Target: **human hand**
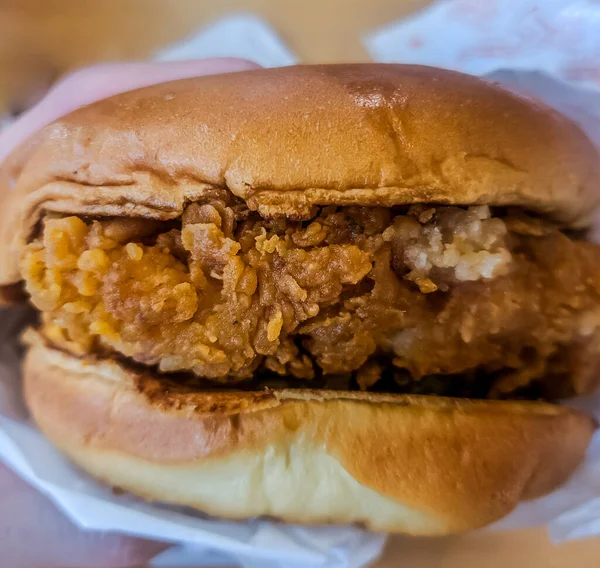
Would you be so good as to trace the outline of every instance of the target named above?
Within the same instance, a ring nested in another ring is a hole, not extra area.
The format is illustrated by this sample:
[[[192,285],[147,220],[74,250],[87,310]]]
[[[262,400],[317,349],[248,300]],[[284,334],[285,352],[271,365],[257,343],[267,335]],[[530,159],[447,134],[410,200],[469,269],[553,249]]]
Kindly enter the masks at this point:
[[[80,530],[63,515],[49,499],[37,492],[5,466],[0,463],[0,546],[2,565],[17,568],[111,568],[143,565],[167,545],[114,534],[97,533]],[[170,63],[136,63],[103,65],[77,71],[55,85],[39,103],[0,133],[0,163],[20,144],[42,127],[76,108],[118,93],[153,84],[182,78],[258,68],[255,63],[238,59],[208,59]],[[5,404],[0,399],[0,411]]]

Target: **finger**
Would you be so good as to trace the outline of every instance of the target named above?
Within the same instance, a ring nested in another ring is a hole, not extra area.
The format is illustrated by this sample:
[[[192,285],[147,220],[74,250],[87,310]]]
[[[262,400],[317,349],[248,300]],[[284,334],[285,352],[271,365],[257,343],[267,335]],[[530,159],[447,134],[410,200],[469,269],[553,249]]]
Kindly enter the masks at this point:
[[[60,566],[76,566],[80,568],[115,568],[145,565],[154,556],[164,549],[167,545],[142,539],[122,536],[115,534],[82,531],[62,515],[50,500],[33,489],[2,464],[0,464],[0,535],[1,565],[13,568],[54,568]]]
[[[190,77],[255,69],[261,66],[250,61],[236,58],[217,58],[211,59],[174,62],[109,64],[82,69],[71,74],[55,85],[41,102],[25,113],[16,121],[0,133],[0,163],[4,160],[8,154],[22,142],[42,127],[69,112],[90,103],[119,93],[154,84]]]

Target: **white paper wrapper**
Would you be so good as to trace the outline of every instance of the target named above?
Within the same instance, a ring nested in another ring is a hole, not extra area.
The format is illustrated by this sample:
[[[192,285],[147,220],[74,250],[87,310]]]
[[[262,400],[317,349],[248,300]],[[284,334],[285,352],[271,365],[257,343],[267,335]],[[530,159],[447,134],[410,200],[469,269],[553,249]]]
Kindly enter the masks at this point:
[[[375,60],[386,62],[396,62],[432,65],[485,76],[523,94],[537,98],[558,109],[580,123],[590,137],[600,145],[600,2],[589,0],[450,0],[437,3],[409,19],[390,24],[364,38],[365,45]],[[585,462],[567,484],[549,496],[522,504],[510,515],[486,530],[512,529],[547,524],[552,539],[556,541],[600,535],[600,432],[593,439]],[[600,420],[600,394],[568,403],[586,409]]]
[[[447,0],[437,3],[414,17],[391,24],[365,37],[365,45],[375,60],[383,62],[417,63],[442,67],[479,75],[485,75],[499,69],[542,71],[559,78],[580,83],[589,87],[600,88],[600,7],[595,0]]]
[[[7,115],[0,115],[0,130],[1,130],[10,124],[14,121],[14,117]]]
[[[22,399],[18,371],[20,354],[15,342],[17,331],[25,317],[23,309],[0,309],[0,458],[30,483],[49,497],[82,529],[117,532],[176,543],[174,547],[154,559],[153,565],[170,567],[212,565],[219,563],[237,564],[247,568],[326,568],[358,568],[369,563],[381,553],[386,537],[349,527],[302,527],[279,525],[264,521],[237,523],[205,519],[193,514],[146,503],[126,495],[117,496],[68,463],[28,421]],[[168,60],[223,56],[237,56],[252,59],[265,66],[291,65],[296,59],[267,24],[255,17],[241,15],[219,21],[187,41],[162,51],[156,58]]]
[[[273,67],[291,65],[298,62],[296,57],[279,38],[273,29],[261,19],[251,14],[238,14],[218,21],[191,37],[178,44],[168,47],[156,54],[155,59],[161,61],[166,61],[195,59],[201,57],[237,57],[251,59],[264,67]]]

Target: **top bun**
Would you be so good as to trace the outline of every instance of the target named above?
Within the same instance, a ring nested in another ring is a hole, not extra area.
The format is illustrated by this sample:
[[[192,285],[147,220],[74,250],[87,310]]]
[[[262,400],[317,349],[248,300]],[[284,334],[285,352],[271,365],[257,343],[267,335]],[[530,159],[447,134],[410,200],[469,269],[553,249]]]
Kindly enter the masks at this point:
[[[599,199],[600,161],[593,145],[575,124],[541,103],[518,96],[479,78],[445,70],[413,65],[360,64],[356,65],[298,66],[201,77],[157,85],[115,96],[75,111],[42,130],[7,161],[0,175],[0,192],[9,196],[0,215],[0,285],[19,281],[18,262],[20,251],[44,211],[97,215],[125,215],[167,219],[178,217],[187,203],[196,199],[208,186],[226,187],[263,215],[309,216],[313,205],[396,205],[424,202],[444,204],[518,206],[543,214],[569,226],[584,227]]]

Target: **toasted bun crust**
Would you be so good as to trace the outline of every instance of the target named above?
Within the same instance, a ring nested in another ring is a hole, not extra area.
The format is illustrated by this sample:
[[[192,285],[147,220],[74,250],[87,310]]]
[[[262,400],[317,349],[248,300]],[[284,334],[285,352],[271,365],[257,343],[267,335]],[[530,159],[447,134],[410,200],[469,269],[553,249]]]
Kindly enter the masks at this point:
[[[203,393],[124,369],[113,361],[80,360],[46,346],[35,334],[24,367],[26,401],[41,430],[76,463],[106,482],[150,499],[194,507],[211,514],[234,518],[271,515],[293,523],[360,522],[372,529],[426,535],[453,533],[479,527],[505,515],[521,500],[543,495],[564,482],[581,461],[595,426],[591,418],[570,409],[542,403],[475,401],[430,397],[331,391],[288,390],[256,392]]]
[[[517,96],[476,77],[433,68],[407,65],[360,64],[356,65],[300,66],[203,77],[162,84],[127,93],[82,108],[46,128],[11,157],[0,174],[0,192],[11,194],[0,215],[0,285],[19,281],[17,262],[20,249],[44,210],[97,215],[126,215],[170,219],[180,215],[185,204],[198,198],[206,187],[226,187],[264,215],[307,216],[314,204],[391,205],[417,203],[515,205],[547,214],[568,225],[585,225],[599,198],[600,162],[592,144],[572,122],[542,104]]]

